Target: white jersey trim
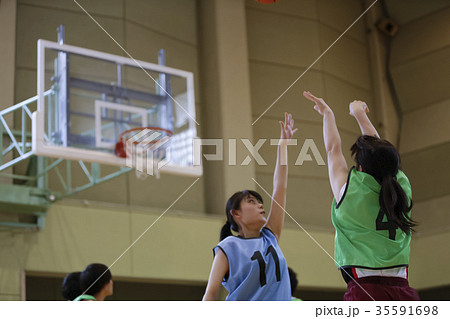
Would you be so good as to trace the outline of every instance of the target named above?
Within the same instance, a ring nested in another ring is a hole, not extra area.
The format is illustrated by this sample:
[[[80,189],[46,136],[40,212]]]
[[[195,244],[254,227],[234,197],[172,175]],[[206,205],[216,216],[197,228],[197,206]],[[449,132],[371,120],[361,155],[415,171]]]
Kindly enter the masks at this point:
[[[402,278],[407,279],[407,267],[400,267],[385,269],[379,269],[375,270],[373,269],[357,268],[355,267],[356,274],[358,278],[361,278],[371,276],[393,277],[398,277]]]

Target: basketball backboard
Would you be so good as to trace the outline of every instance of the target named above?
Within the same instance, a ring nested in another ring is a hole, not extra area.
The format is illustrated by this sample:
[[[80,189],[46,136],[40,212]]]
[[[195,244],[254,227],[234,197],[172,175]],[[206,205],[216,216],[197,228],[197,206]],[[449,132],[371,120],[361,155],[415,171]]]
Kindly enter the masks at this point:
[[[193,139],[197,137],[193,73],[160,65],[65,44],[39,39],[38,44],[37,86],[38,102],[38,109],[33,115],[33,151],[36,155],[120,166],[126,166],[125,159],[114,155],[114,149],[122,132],[139,127],[157,127],[174,132],[169,146],[171,155],[168,164],[161,168],[162,172],[193,176],[202,176],[202,166],[194,166],[193,155]]]

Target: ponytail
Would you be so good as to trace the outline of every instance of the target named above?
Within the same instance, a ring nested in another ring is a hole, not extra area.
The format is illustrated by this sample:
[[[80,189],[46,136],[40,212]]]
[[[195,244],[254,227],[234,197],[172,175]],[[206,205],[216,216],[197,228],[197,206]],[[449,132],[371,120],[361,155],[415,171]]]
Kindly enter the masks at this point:
[[[387,175],[382,178],[381,185],[381,189],[379,197],[379,202],[381,210],[387,217],[387,219],[395,223],[401,230],[407,234],[414,230],[413,227],[417,225],[408,215],[408,213],[411,209],[413,204],[408,202],[408,198],[405,192],[397,180],[395,176]]]
[[[233,236],[231,229],[231,224],[227,221],[222,228],[220,234],[220,241],[221,241],[226,238],[230,236]]]
[[[63,281],[62,286],[62,295],[64,299],[72,301],[82,294],[83,291],[81,290],[80,283],[80,276],[81,272],[73,272],[66,275],[66,276]]]
[[[379,196],[379,204],[382,212],[387,216],[388,220],[408,235],[417,224],[408,215],[412,207],[412,201],[410,202],[404,190],[398,182],[396,178],[399,169],[401,169],[401,162],[399,153],[393,145],[387,141],[371,136],[364,135],[359,137],[351,148],[352,156],[354,156],[357,166],[362,168],[363,172],[367,173],[374,177],[381,186],[381,190]]]

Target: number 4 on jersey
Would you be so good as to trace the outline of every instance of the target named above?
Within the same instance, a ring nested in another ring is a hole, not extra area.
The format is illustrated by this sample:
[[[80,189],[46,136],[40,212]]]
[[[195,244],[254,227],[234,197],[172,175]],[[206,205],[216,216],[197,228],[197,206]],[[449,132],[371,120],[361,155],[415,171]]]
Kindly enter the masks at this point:
[[[376,230],[389,230],[389,239],[394,240],[395,240],[396,235],[396,231],[398,227],[396,223],[392,220],[390,220],[386,214],[380,210],[376,220]],[[385,215],[387,219],[387,221],[383,223],[383,219]]]

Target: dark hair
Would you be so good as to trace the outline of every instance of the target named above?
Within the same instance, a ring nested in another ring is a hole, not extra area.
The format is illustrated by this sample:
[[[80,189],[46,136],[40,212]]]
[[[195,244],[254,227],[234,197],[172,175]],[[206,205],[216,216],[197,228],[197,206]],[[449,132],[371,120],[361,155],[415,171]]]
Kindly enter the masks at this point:
[[[85,270],[80,274],[80,284],[82,293],[90,295],[95,295],[103,289],[105,285],[109,283],[112,278],[111,273],[106,265],[97,263],[94,263],[87,266]]]
[[[66,276],[63,281],[62,286],[62,295],[64,299],[72,301],[74,299],[82,294],[82,291],[80,285],[80,276],[81,272],[73,272],[66,275]]]
[[[364,135],[359,137],[351,148],[352,155],[355,159],[357,165],[362,167],[362,170],[374,177],[381,186],[379,198],[379,204],[382,212],[387,216],[388,220],[394,222],[404,233],[409,234],[417,223],[410,218],[408,214],[412,207],[412,199],[409,205],[409,200],[405,192],[398,182],[396,178],[398,171],[401,167],[400,155],[396,149],[390,142],[371,136]]]
[[[239,229],[238,224],[235,222],[231,213],[231,210],[239,210],[240,206],[242,200],[251,196],[254,196],[259,202],[263,203],[263,200],[260,194],[255,191],[251,190],[246,190],[242,191],[239,191],[233,194],[228,200],[226,206],[226,212],[227,220],[221,230],[220,235],[220,242],[227,237],[233,235],[231,230],[238,231]]]
[[[297,275],[290,267],[288,267],[289,279],[290,279],[291,291],[291,296],[294,296],[296,288],[298,284]]]

